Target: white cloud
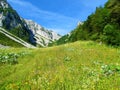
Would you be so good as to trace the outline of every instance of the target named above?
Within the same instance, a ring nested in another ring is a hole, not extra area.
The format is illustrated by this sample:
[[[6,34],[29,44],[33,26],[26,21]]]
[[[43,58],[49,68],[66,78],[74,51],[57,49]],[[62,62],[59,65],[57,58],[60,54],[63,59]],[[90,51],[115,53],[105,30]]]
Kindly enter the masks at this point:
[[[36,15],[41,14],[47,16],[48,19],[49,17],[54,17],[54,18],[62,18],[63,19],[64,18],[73,20],[75,18],[68,17],[60,14],[62,14],[54,13],[55,12],[45,11],[45,10],[42,10],[32,4],[30,2],[22,1],[22,0],[8,0],[10,3],[16,4],[16,6],[20,7],[19,6],[23,7],[20,9],[23,10],[26,9],[27,11],[30,11],[33,14],[35,13]],[[22,9],[22,8],[24,8]],[[26,13],[26,14],[28,14]],[[19,6],[18,5],[19,5]],[[33,12],[33,13],[32,12]]]
[[[48,30],[52,30],[53,32],[53,30],[57,33],[61,35],[64,35],[68,33],[68,30],[67,29],[55,28],[47,28]]]
[[[36,21],[40,24],[41,24],[40,21],[44,22],[46,24],[43,26],[50,28],[51,28],[57,32],[61,34],[64,34],[71,30],[71,28],[73,28],[78,20],[73,18],[69,17],[56,13],[44,10],[41,9],[35,6],[31,3],[27,1],[19,0],[8,0],[8,1],[13,7],[14,8],[20,9],[19,10],[23,16],[21,16],[28,19],[32,19]]]

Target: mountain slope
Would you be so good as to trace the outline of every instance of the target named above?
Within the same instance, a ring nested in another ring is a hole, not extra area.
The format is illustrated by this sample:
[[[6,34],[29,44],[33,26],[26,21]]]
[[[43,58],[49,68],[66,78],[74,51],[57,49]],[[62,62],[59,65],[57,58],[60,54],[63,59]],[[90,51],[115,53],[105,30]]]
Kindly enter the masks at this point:
[[[4,28],[10,32],[11,33],[19,37],[27,42],[30,42],[31,44],[35,44],[34,36],[32,32],[28,29],[27,24],[25,22],[18,14],[8,3],[6,0],[0,0],[0,27]]]
[[[95,12],[93,13],[89,16],[88,17],[86,21],[81,25],[79,25],[72,31],[70,36],[65,38],[64,37],[60,39],[61,41],[66,43],[69,42],[73,42],[79,40],[91,40],[103,43],[107,43],[105,44],[115,46],[120,46],[120,0],[108,0],[108,2],[106,3],[104,7],[97,7]],[[67,42],[64,41],[67,39]],[[62,42],[61,44],[63,44]]]
[[[42,27],[36,23],[32,21],[28,20],[25,20],[19,16],[17,12],[11,7],[7,1],[8,0],[0,0],[0,27],[1,27],[13,34],[27,42],[32,44],[36,46],[38,43],[41,46],[47,46],[48,44],[49,43],[55,40],[58,40],[60,36],[57,34],[55,32],[46,30]]]
[[[21,39],[19,37],[17,37],[16,36],[8,32],[9,32],[2,28],[0,28],[0,32],[2,36],[0,36],[2,40],[3,38],[6,39],[6,38],[4,38],[5,37],[9,38],[9,39],[11,39],[11,41],[17,42],[15,42],[21,44],[21,47],[23,45],[24,47],[28,47],[28,48],[36,48],[30,44]],[[1,43],[4,44],[5,41],[6,44],[11,46],[9,43],[10,41],[6,41],[4,40],[4,42]],[[2,35],[3,33],[4,35]],[[2,36],[3,36],[3,37]],[[14,44],[13,45],[14,45]],[[15,47],[15,46],[14,47]]]
[[[0,44],[1,48],[4,47],[2,48],[9,47],[24,47],[24,46],[11,39],[2,33],[0,31]]]

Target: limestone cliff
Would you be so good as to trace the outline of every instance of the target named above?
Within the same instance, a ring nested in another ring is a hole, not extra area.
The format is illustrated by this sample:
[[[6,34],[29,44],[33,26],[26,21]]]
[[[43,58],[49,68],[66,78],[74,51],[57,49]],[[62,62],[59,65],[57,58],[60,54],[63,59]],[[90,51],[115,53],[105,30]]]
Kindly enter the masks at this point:
[[[53,41],[58,40],[61,36],[53,31],[45,29],[45,28],[35,22],[31,20],[25,20],[30,30],[32,30],[32,31],[35,36],[35,37],[37,44],[42,44],[43,46],[47,46],[49,42],[50,43]]]

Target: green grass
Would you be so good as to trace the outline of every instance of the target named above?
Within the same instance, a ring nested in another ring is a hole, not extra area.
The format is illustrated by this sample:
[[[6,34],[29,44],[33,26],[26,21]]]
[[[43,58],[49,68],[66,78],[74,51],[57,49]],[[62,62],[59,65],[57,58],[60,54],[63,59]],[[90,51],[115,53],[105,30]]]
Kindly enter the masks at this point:
[[[24,46],[20,44],[9,38],[1,33],[0,34],[0,44],[7,46],[16,47],[24,47]]]
[[[27,55],[17,58],[18,62],[18,64],[16,64],[12,65],[8,63],[2,64],[0,66],[0,90],[120,90],[120,49],[104,46],[106,45],[100,45],[96,43],[89,41],[87,42],[79,41],[77,42],[49,48],[31,49],[20,48],[2,49],[1,48],[0,53],[13,53],[11,52],[18,53],[25,52],[26,54]]]

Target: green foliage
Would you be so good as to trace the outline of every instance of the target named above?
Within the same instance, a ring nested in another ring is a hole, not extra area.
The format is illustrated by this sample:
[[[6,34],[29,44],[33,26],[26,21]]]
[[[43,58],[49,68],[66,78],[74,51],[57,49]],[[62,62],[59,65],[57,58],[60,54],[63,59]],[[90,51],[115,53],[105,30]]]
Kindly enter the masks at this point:
[[[63,36],[60,38],[60,39],[51,43],[50,42],[48,46],[60,45],[66,43],[68,43],[69,39],[69,35],[68,34]]]
[[[86,31],[82,29],[82,25],[80,25],[73,31],[72,32],[72,33],[69,39],[70,42],[73,42],[79,40],[87,40],[88,36],[87,32]]]
[[[120,66],[118,65],[114,65],[108,64],[110,65],[103,65],[101,66],[102,72],[103,75],[108,76],[112,75],[116,73],[120,74]]]
[[[13,29],[9,30],[9,32],[17,36],[27,42],[29,42],[29,35],[26,31],[21,28],[21,26],[18,26]]]
[[[109,45],[111,44],[112,45],[120,46],[120,33],[118,29],[117,31],[117,27],[116,29],[114,25],[112,25],[109,24],[105,26],[103,32],[103,37],[102,38],[103,42],[104,42]]]
[[[6,14],[6,12],[14,13],[15,11],[13,9],[9,8],[5,8],[4,10],[3,8],[3,13]]]
[[[24,47],[24,46],[20,44],[9,38],[1,33],[0,34],[0,44],[7,46],[14,47]]]
[[[114,24],[116,24],[120,25],[120,6],[117,6],[115,7],[111,10],[110,16],[111,18],[111,22]]]
[[[86,31],[88,33],[84,34],[84,33],[81,35],[85,36],[83,35],[88,35],[87,40],[92,39],[90,40],[95,40],[95,41],[101,38],[100,37],[101,33],[103,33],[103,29],[106,24],[108,23],[109,19],[109,11],[107,9],[101,7],[97,8],[96,7],[96,12],[88,17],[87,22],[86,20],[82,27],[82,29]]]
[[[17,64],[19,62],[17,61],[18,55],[16,54],[10,53],[8,54],[0,54],[0,63],[4,64],[8,63],[9,64]]]
[[[66,35],[61,38],[56,42],[57,44],[58,45],[63,44],[67,42],[68,42],[69,35]]]
[[[7,12],[13,13],[16,12],[16,11],[10,8],[3,8],[5,9],[1,8],[0,7],[0,12],[4,12],[3,13],[5,16]]]
[[[3,26],[1,27],[7,30],[11,33],[24,40],[25,41],[30,43],[29,40],[30,35],[26,27],[24,26],[25,22],[23,19],[22,21],[16,11],[11,8],[0,8],[0,12],[4,14],[4,16],[8,17],[3,19],[5,20],[2,20]]]
[[[110,9],[116,6],[116,5],[120,5],[120,1],[118,0],[108,0],[108,1],[105,5],[106,8],[110,8]]]
[[[0,8],[0,12],[3,12],[3,10],[4,9]]]
[[[102,41],[107,44],[109,45],[120,46],[120,1],[118,0],[108,0],[108,1],[105,5],[104,7],[97,7],[95,13],[92,13],[83,24],[84,25],[80,25],[75,28],[77,29],[74,29],[71,33],[70,37],[68,38],[68,42],[73,42],[79,40],[92,40],[101,42]]]
[[[0,64],[12,64],[10,65],[18,64],[18,58],[24,56],[26,54],[23,52],[21,53],[0,53]]]

